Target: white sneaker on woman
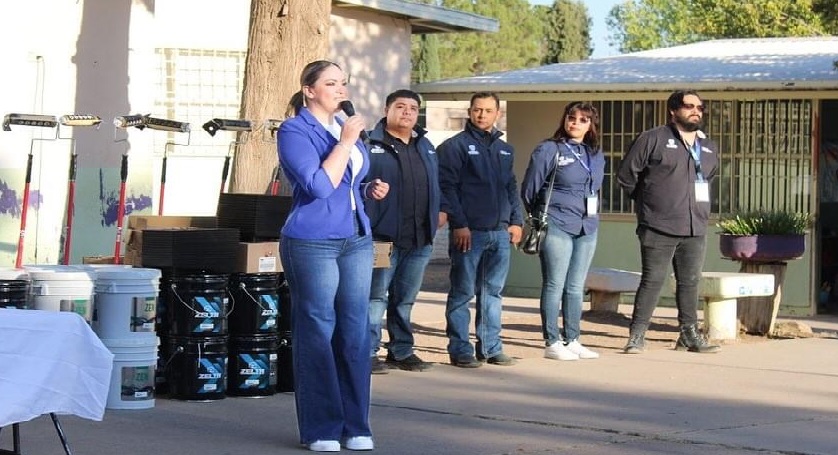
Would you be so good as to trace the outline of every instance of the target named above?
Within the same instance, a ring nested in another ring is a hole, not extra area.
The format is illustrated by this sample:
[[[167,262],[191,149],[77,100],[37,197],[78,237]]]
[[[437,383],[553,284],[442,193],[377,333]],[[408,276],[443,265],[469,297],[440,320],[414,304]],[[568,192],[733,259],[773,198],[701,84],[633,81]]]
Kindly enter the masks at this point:
[[[581,359],[594,359],[599,358],[599,354],[595,352],[590,350],[577,341],[579,340],[574,340],[566,345],[566,349],[571,352],[577,355]]]
[[[310,451],[321,452],[340,452],[340,445],[339,441],[335,440],[318,440],[307,445]]]
[[[369,451],[374,449],[374,443],[372,437],[368,436],[354,436],[346,439],[345,443],[345,447],[350,450],[357,451]]]
[[[566,361],[577,360],[581,357],[579,355],[571,351],[561,342],[555,342],[545,348],[544,357],[550,359]]]

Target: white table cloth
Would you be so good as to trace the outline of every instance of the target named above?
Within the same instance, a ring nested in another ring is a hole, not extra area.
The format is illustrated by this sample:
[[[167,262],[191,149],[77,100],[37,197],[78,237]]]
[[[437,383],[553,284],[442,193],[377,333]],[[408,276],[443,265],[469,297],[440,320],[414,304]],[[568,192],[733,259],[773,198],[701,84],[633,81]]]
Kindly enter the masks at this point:
[[[73,312],[53,312],[34,310],[0,309],[0,427],[30,420],[47,413],[70,414],[96,421],[102,420],[108,394],[113,364],[113,355],[102,343],[82,317]]]

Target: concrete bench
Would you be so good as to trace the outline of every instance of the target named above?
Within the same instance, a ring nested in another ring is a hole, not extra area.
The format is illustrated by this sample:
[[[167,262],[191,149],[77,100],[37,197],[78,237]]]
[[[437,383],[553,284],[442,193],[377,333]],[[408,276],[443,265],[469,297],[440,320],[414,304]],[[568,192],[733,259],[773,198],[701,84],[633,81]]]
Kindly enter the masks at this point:
[[[726,341],[737,339],[738,333],[737,298],[743,297],[770,296],[774,294],[774,276],[769,274],[726,272],[703,272],[698,291],[699,297],[704,300],[704,329],[709,339]],[[670,275],[668,289],[674,293],[676,285],[674,275]]]
[[[591,268],[586,276],[585,287],[590,294],[591,310],[598,311],[617,312],[620,299],[621,293],[626,292],[635,293],[640,283],[640,273],[636,272],[610,268]]]

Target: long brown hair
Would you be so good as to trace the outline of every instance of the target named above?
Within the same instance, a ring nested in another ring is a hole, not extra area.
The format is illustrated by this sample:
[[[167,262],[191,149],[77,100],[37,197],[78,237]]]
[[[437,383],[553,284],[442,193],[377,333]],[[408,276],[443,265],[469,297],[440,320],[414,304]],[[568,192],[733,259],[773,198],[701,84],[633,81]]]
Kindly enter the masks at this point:
[[[336,67],[340,70],[340,66],[333,62],[326,60],[318,60],[309,63],[304,68],[300,77],[300,83],[301,87],[314,85],[326,69],[332,66]],[[304,96],[301,90],[292,95],[286,114],[286,116],[294,115],[298,115],[301,109],[304,105]]]
[[[570,103],[566,106],[563,114],[559,122],[559,127],[553,134],[550,140],[556,141],[565,140],[571,137],[565,128],[566,118],[572,114],[580,113],[586,116],[590,119],[590,126],[588,131],[583,138],[583,143],[587,145],[591,148],[591,153],[595,154],[599,152],[598,146],[599,142],[598,131],[599,121],[597,109],[589,103],[579,101]]]

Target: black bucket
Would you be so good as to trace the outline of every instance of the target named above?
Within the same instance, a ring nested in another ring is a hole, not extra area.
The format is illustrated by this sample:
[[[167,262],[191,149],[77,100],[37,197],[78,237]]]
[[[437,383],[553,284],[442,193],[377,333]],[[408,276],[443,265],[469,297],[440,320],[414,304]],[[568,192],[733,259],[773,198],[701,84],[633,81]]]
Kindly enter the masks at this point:
[[[199,338],[171,337],[168,341],[168,354],[170,359],[166,367],[166,379],[170,398],[195,401],[205,401],[222,399],[225,395],[227,377],[226,373],[228,354],[227,337],[205,337]]]
[[[229,282],[229,291],[231,303],[231,308],[228,321],[230,336],[276,335],[278,329],[277,322],[279,313],[278,294],[279,274],[271,273],[243,274],[231,274]]]
[[[294,383],[294,379],[292,355],[292,335],[290,331],[285,331],[279,333],[279,340],[277,352],[277,379],[276,392],[292,392],[295,390]]]
[[[155,372],[155,393],[158,395],[163,395],[168,393],[168,385],[166,377],[168,366],[171,360],[169,338],[161,335],[159,338],[157,366]]]
[[[292,307],[289,287],[283,273],[280,273],[278,283],[279,316],[278,319],[278,331],[281,332],[291,331],[291,315]]]
[[[229,358],[227,374],[227,394],[233,396],[255,397],[272,395],[276,393],[277,376],[277,352],[279,339],[277,335],[262,335],[246,337],[231,337],[229,345]]]
[[[164,312],[168,319],[169,334],[173,336],[224,336],[228,334],[227,322],[227,316],[229,301],[227,294],[227,275],[188,275],[180,277],[173,278],[166,288],[165,296],[166,300]]]
[[[0,283],[0,308],[19,309],[28,309],[27,297],[29,286],[29,282],[25,280],[2,280]]]

